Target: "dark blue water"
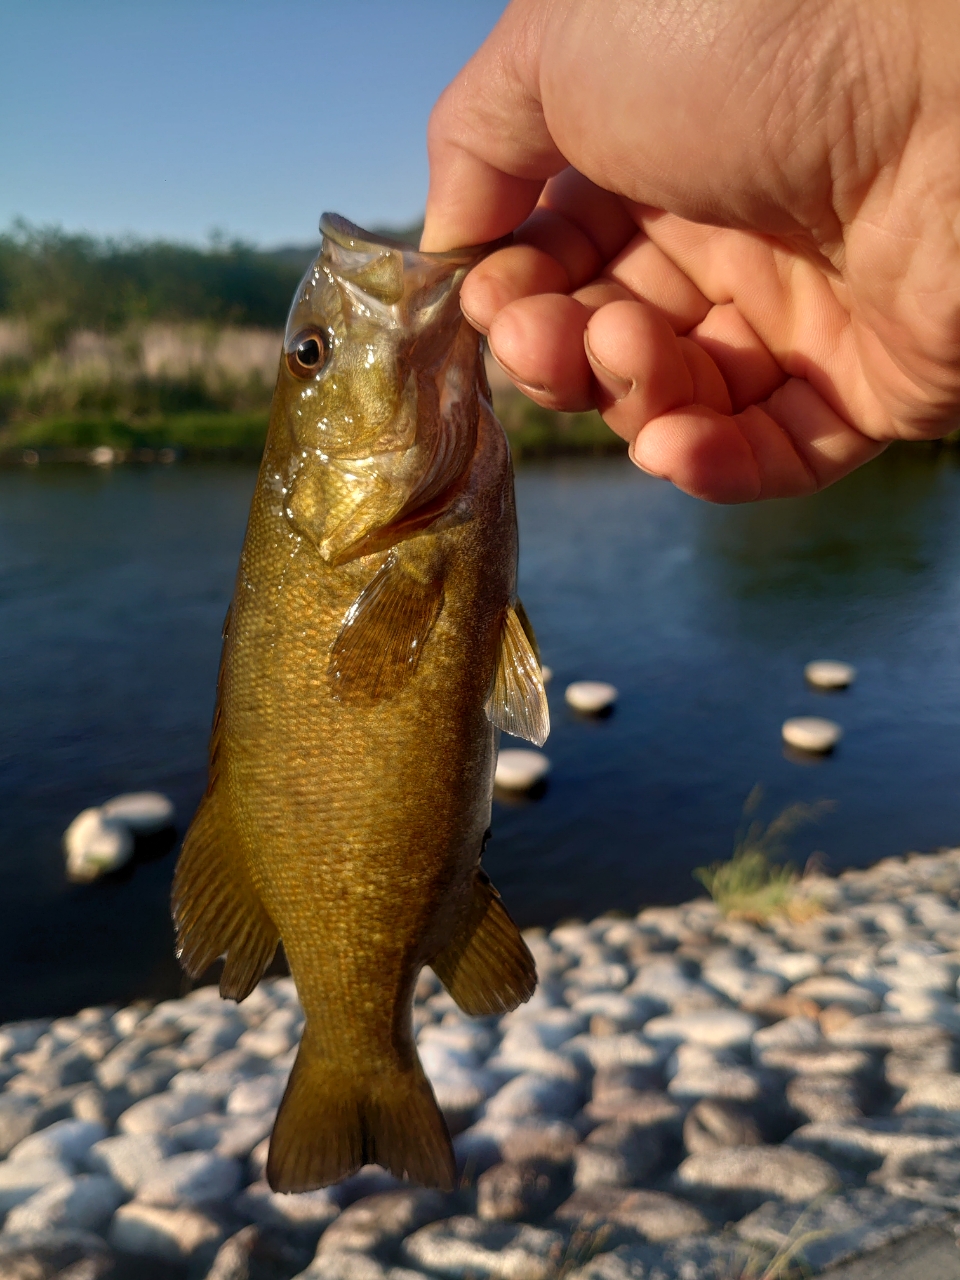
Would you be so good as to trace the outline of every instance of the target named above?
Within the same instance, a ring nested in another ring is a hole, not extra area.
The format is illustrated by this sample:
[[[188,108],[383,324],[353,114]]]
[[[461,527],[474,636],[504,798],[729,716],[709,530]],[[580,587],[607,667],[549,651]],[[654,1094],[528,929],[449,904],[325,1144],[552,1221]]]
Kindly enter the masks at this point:
[[[698,891],[690,870],[731,851],[745,796],[760,782],[767,817],[794,800],[831,799],[834,810],[793,838],[796,861],[821,850],[832,869],[960,840],[960,474],[951,454],[901,450],[812,499],[744,508],[707,508],[617,460],[568,461],[524,467],[518,477],[522,594],[555,677],[550,696],[555,727],[546,748],[554,767],[545,797],[527,806],[496,806],[486,865],[522,925],[685,898]],[[153,787],[172,795],[184,826],[201,792],[221,630],[255,474],[249,466],[197,465],[99,470],[74,465],[0,472],[0,1019],[179,990],[166,902],[174,854],[140,865],[124,880],[77,888],[64,880],[59,837],[78,810],[120,792]],[[834,756],[808,768],[784,757],[778,729],[786,715],[827,714],[843,723],[846,735]],[[563,686],[577,678],[610,679],[622,692],[614,716],[596,723],[577,719],[562,704]],[[856,662],[861,674],[852,691],[827,697],[805,689],[801,666],[815,656]]]

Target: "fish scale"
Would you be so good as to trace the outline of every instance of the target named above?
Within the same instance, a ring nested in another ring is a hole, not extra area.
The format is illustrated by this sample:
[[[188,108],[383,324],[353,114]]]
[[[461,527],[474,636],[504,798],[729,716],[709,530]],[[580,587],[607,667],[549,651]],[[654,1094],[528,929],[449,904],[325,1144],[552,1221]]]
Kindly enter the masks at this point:
[[[467,1014],[502,1013],[529,998],[537,981],[533,959],[479,863],[489,825],[497,738],[502,727],[542,743],[549,722],[535,641],[516,595],[517,532],[509,448],[491,409],[478,338],[459,311],[459,284],[479,253],[424,255],[325,214],[320,254],[305,276],[291,307],[265,450],[225,633],[206,794],[184,841],[174,882],[173,905],[181,963],[195,978],[222,956],[221,994],[241,1000],[254,988],[282,939],[307,1021],[272,1136],[267,1172],[274,1190],[301,1191],[327,1185],[371,1161],[426,1185],[452,1187],[455,1169],[449,1134],[419,1060],[412,1032],[413,988],[428,963]]]

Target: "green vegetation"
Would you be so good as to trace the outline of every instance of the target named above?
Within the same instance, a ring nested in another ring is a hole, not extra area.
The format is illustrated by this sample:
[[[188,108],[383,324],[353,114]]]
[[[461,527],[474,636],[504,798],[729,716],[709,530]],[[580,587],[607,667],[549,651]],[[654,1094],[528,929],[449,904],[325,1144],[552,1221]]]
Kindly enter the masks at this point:
[[[29,450],[67,456],[78,450],[85,452],[103,444],[120,451],[172,449],[183,456],[198,457],[226,456],[255,459],[262,453],[269,415],[265,410],[247,413],[227,411],[186,413],[133,422],[111,417],[82,417],[54,418],[19,424],[16,430],[0,436],[8,450]]]
[[[799,826],[816,820],[833,806],[831,801],[821,801],[814,804],[795,803],[788,806],[767,825],[753,816],[762,800],[762,789],[758,786],[753,788],[744,806],[743,819],[731,860],[696,869],[693,874],[702,883],[725,916],[762,922],[777,914],[795,917],[817,909],[809,895],[798,895],[799,873],[794,864],[781,862],[788,838]]]
[[[0,453],[16,456],[25,449],[53,455],[67,455],[106,444],[119,451],[171,448],[184,457],[234,456],[255,459],[262,453],[269,416],[267,395],[260,409],[202,408],[176,413],[154,412],[136,416],[119,413],[68,412],[41,417],[26,417],[0,426]],[[566,415],[544,410],[518,395],[517,404],[497,405],[515,460],[552,456],[617,453],[624,452],[626,445],[608,429],[597,413]]]
[[[297,283],[316,250],[312,246],[263,251],[244,244],[214,242],[206,249],[160,242],[112,241],[19,225],[0,237],[0,454],[16,456],[24,450],[61,455],[106,444],[118,450],[173,448],[183,455],[259,455],[264,441],[284,319]],[[557,414],[540,408],[508,386],[497,386],[496,405],[518,458],[567,453],[622,451],[624,446],[595,414]],[[397,239],[415,244],[420,227],[389,231]]]
[[[185,453],[258,453],[262,447],[277,364],[279,337],[294,290],[316,249],[307,247],[265,252],[241,243],[214,242],[206,249],[160,242],[106,241],[19,225],[0,237],[0,450],[71,451],[103,444],[123,449],[171,447]]]
[[[626,451],[626,443],[611,431],[596,412],[569,414],[543,409],[518,392],[502,391],[494,395],[495,408],[508,436],[514,457],[518,459],[573,454],[621,453]]]
[[[239,242],[225,244],[214,242],[208,250],[163,242],[112,241],[17,224],[11,232],[0,235],[0,315],[27,322],[35,346],[62,346],[70,334],[82,329],[111,334],[150,321],[199,321],[227,326],[282,327],[292,294],[315,250],[303,249],[264,252]]]

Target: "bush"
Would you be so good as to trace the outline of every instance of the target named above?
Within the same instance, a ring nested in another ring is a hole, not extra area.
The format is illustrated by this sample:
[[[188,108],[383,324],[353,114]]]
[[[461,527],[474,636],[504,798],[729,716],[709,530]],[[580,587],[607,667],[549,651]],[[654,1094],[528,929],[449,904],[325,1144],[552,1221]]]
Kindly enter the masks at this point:
[[[295,289],[313,253],[309,250],[267,252],[239,242],[212,245],[208,250],[165,242],[98,240],[89,236],[68,234],[58,229],[37,229],[21,223],[0,237],[0,314],[27,320],[36,345],[60,347],[71,332],[82,329],[111,333],[152,320],[179,322],[194,320],[243,326],[282,327]]]

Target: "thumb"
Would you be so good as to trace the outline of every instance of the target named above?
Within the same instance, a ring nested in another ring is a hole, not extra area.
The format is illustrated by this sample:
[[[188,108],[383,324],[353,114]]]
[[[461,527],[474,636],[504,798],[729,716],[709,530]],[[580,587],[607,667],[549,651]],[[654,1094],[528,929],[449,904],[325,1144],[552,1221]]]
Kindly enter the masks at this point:
[[[428,251],[441,251],[496,239],[517,227],[535,206],[545,181],[567,165],[547,130],[539,92],[540,46],[546,5],[528,0],[513,0],[481,48],[442,94],[431,114],[428,130],[430,181],[421,248]]]

